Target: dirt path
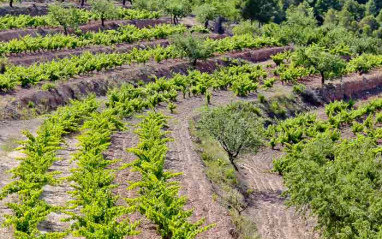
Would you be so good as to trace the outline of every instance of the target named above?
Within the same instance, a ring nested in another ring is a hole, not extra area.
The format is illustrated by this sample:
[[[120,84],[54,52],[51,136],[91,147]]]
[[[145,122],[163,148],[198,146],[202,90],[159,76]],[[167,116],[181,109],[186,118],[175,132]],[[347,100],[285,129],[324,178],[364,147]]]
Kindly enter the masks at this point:
[[[194,110],[205,105],[205,101],[204,97],[194,97],[190,99],[181,100],[176,110],[178,113],[171,115],[173,118],[169,123],[170,127],[171,137],[175,140],[169,144],[170,150],[168,154],[167,167],[172,170],[185,173],[180,179],[182,187],[181,194],[189,197],[187,208],[194,208],[194,213],[193,220],[198,220],[204,217],[206,218],[206,224],[216,223],[214,228],[200,235],[198,238],[218,239],[228,239],[232,237],[229,231],[234,228],[228,214],[228,210],[219,204],[213,197],[214,192],[211,184],[204,172],[204,166],[198,153],[194,149],[194,145],[189,130],[189,121],[195,114]],[[222,92],[213,92],[212,104],[227,104],[235,98],[231,92]]]
[[[182,179],[182,194],[189,196],[189,208],[195,208],[195,218],[199,219],[204,216],[207,220],[207,223],[216,223],[217,227],[201,235],[200,238],[233,238],[229,233],[232,226],[226,209],[222,207],[212,199],[213,191],[212,187],[210,183],[203,172],[204,168],[199,155],[194,149],[193,143],[189,131],[189,120],[197,113],[193,110],[204,105],[204,98],[192,98],[184,101],[179,104],[177,108],[177,114],[173,115],[173,119],[170,124],[171,135],[175,140],[170,146],[170,150],[169,168],[178,171],[184,172]],[[279,197],[284,188],[282,178],[279,176],[268,172],[272,167],[272,159],[280,155],[279,151],[266,150],[241,162],[246,162],[240,164],[244,182],[252,189],[256,192],[251,199],[250,206],[245,213],[256,223],[260,237],[266,239],[312,239],[318,236],[312,232],[313,221],[305,222],[300,216],[296,215],[293,208],[288,209],[284,204],[283,199]],[[229,92],[214,92],[212,99],[213,105],[227,104],[232,101],[236,101],[239,99]]]
[[[122,161],[112,167],[116,169],[124,164],[132,162],[136,157],[132,154],[127,152],[127,149],[131,148],[136,146],[138,142],[138,137],[133,133],[134,127],[133,125],[139,122],[139,120],[134,119],[129,121],[131,125],[127,131],[113,134],[111,144],[106,154],[108,159],[119,159]],[[139,181],[140,177],[139,173],[133,172],[129,169],[125,169],[116,173],[115,183],[119,185],[115,190],[115,193],[120,196],[119,205],[127,205],[123,198],[133,198],[137,196],[137,193],[134,191],[129,191],[125,189],[129,186],[128,181]],[[133,214],[128,216],[131,221],[142,220],[138,230],[142,231],[140,235],[133,237],[128,238],[145,239],[159,239],[161,238],[156,231],[155,225],[153,224],[138,213]]]
[[[0,189],[12,181],[11,174],[7,171],[20,165],[16,158],[25,157],[21,152],[15,150],[17,142],[26,138],[22,135],[22,130],[29,130],[34,134],[44,119],[40,118],[31,120],[0,122]],[[65,139],[66,144],[64,145],[62,150],[58,151],[57,156],[63,160],[56,161],[49,170],[52,171],[58,171],[62,173],[56,176],[57,178],[61,178],[69,176],[71,168],[75,167],[75,164],[70,162],[72,155],[71,155],[76,149],[77,141],[74,135]],[[55,186],[48,185],[43,188],[44,190],[42,197],[48,203],[55,206],[65,206],[70,199],[70,196],[67,192],[72,189],[65,180],[62,184]],[[61,222],[61,219],[66,218],[66,215],[57,213],[51,213],[46,220],[39,225],[39,230],[44,232],[63,231],[71,226],[69,222]],[[9,202],[13,202],[17,200],[17,195],[12,195],[0,202],[0,225],[4,222],[4,215],[8,215],[13,212],[7,208],[6,203]],[[0,239],[14,239],[12,229],[0,227]],[[74,238],[70,236],[65,238],[67,239]]]
[[[257,155],[244,157],[240,162],[240,173],[250,189],[254,190],[254,194],[250,198],[250,206],[246,212],[247,216],[251,217],[256,223],[258,232],[262,239],[309,239],[318,238],[316,233],[313,232],[314,221],[304,221],[300,216],[296,214],[294,208],[287,208],[284,203],[284,199],[279,196],[284,189],[282,177],[274,173],[269,173],[273,166],[271,161],[280,156],[282,152],[269,149],[265,149],[260,151]]]
[[[71,136],[65,139],[65,145],[63,145],[63,149],[57,152],[57,156],[62,160],[57,161],[50,167],[49,171],[54,172],[59,172],[61,173],[55,177],[58,178],[64,178],[70,176],[71,172],[71,169],[76,167],[76,163],[71,161],[73,154],[78,148],[78,141],[75,135],[71,135]],[[58,185],[52,186],[47,184],[43,189],[42,199],[51,205],[56,206],[67,206],[67,204],[72,198],[68,192],[73,190],[69,182],[63,181]],[[69,217],[65,214],[59,213],[50,213],[48,216],[46,221],[42,222],[39,226],[39,230],[43,232],[53,232],[64,231],[70,227],[70,222],[62,222],[62,219]]]
[[[34,119],[32,120],[25,120],[5,122],[4,121],[0,122],[0,190],[6,185],[12,182],[11,174],[7,171],[18,166],[19,162],[15,159],[24,156],[21,152],[14,150],[18,146],[17,141],[25,139],[22,133],[22,130],[28,130],[34,133],[43,120],[41,119]],[[6,203],[11,202],[17,199],[17,195],[12,195],[0,202],[0,239],[9,239],[13,238],[13,233],[11,229],[2,227],[1,225],[4,221],[4,215],[12,214],[12,211],[7,208]]]

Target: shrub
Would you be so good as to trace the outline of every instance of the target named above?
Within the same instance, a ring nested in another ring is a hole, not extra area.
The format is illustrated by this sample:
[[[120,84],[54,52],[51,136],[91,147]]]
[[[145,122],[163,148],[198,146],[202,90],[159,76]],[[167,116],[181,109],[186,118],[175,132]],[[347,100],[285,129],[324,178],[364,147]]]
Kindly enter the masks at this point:
[[[212,48],[207,46],[201,38],[193,35],[192,34],[189,34],[185,35],[178,35],[173,37],[172,41],[176,49],[184,56],[188,58],[189,58],[190,62],[193,66],[196,66],[197,60],[203,60],[207,59],[211,56],[212,56],[213,49]]]
[[[301,94],[306,90],[306,86],[303,84],[296,84],[298,85],[294,85],[293,88],[293,92],[296,94]]]
[[[261,30],[256,23],[252,23],[251,21],[247,20],[248,21],[243,21],[241,22],[233,28],[233,34],[236,35],[241,35],[252,34],[259,35],[261,34]]]
[[[249,150],[252,152],[256,152],[258,148],[262,145],[262,139],[264,134],[264,130],[262,120],[258,115],[253,106],[249,103],[234,103],[225,107],[217,107],[203,114],[197,126],[218,142],[228,155],[229,160],[236,170],[238,169],[235,163],[236,158],[244,151]]]
[[[51,89],[55,89],[56,87],[57,86],[53,83],[46,83],[42,85],[41,88],[43,91],[49,91]]]

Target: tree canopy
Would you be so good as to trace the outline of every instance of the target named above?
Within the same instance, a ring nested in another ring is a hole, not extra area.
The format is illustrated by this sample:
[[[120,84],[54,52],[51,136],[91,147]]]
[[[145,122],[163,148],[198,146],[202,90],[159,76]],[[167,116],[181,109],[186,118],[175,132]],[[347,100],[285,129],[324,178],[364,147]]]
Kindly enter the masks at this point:
[[[199,127],[210,136],[217,141],[226,152],[231,163],[237,171],[238,169],[235,161],[239,154],[247,151],[256,152],[261,145],[264,133],[264,129],[262,120],[257,111],[250,103],[233,103],[225,107],[217,107],[203,114],[198,124]]]

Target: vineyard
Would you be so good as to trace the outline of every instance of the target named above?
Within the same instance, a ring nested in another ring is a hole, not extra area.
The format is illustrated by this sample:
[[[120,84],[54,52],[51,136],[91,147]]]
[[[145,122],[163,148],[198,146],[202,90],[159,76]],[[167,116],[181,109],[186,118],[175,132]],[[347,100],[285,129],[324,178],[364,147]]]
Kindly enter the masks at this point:
[[[18,2],[4,1],[0,13],[0,239],[136,239],[325,239],[382,238],[382,166],[382,73],[382,4],[375,0],[365,1],[350,0],[326,2],[319,1],[235,0],[144,0],[120,1],[102,0]]]

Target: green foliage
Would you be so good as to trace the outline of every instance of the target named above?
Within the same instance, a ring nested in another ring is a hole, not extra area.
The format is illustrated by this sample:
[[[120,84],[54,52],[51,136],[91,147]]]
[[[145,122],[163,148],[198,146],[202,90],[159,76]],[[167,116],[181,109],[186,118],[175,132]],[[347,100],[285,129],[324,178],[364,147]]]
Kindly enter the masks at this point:
[[[266,23],[269,22],[274,16],[275,18],[278,13],[278,8],[277,1],[275,0],[245,0],[243,4],[243,8],[242,13],[241,13],[244,19],[256,20],[262,23]]]
[[[72,77],[78,75],[91,73],[97,71],[108,70],[125,64],[138,63],[145,63],[153,58],[158,62],[167,59],[174,58],[178,58],[186,54],[172,45],[167,47],[158,46],[154,48],[141,49],[133,48],[129,53],[115,53],[107,54],[101,53],[93,55],[87,52],[80,55],[44,63],[35,64],[27,67],[19,66],[7,66],[5,74],[0,74],[0,90],[10,90],[19,85],[25,86],[29,84],[35,84],[41,81],[48,80],[53,81],[64,78]],[[207,52],[219,52],[221,53],[234,50],[238,50],[248,48],[260,48],[264,46],[275,46],[280,44],[271,38],[256,37],[244,35],[242,36],[235,36],[231,38],[226,38],[218,40],[207,39],[203,44],[202,49],[206,49]],[[195,54],[192,49],[187,48],[191,54]],[[193,42],[195,40],[189,40]]]
[[[241,35],[252,34],[259,35],[261,34],[261,30],[256,24],[251,22],[252,21],[246,20],[248,21],[243,21],[238,24],[239,25],[234,26],[232,30],[234,35]]]
[[[79,15],[79,23],[86,23],[90,21],[99,19],[97,16],[88,11],[71,8],[67,10],[61,9],[63,7],[59,4],[53,5],[48,6],[53,10],[47,15],[42,16],[20,15],[15,16],[13,15],[7,15],[0,18],[0,30],[17,29],[21,29],[31,27],[56,27],[60,25],[57,21],[61,21],[61,19],[57,18],[55,14],[59,14],[57,16],[62,16],[66,18],[68,17],[69,22],[76,19],[70,18]],[[154,19],[160,16],[159,12],[151,12],[144,10],[137,10],[122,8],[117,8],[117,14],[114,19],[124,19],[128,20],[135,19]],[[63,22],[62,24],[68,25]],[[62,11],[57,10],[64,10]]]
[[[303,78],[304,77],[309,75],[310,71],[305,68],[300,66],[296,66],[293,64],[292,64],[288,66],[282,65],[276,70],[275,74],[277,74],[280,76],[280,80],[284,83],[294,83]]]
[[[91,7],[91,11],[97,16],[101,19],[102,25],[102,26],[106,26],[104,24],[104,21],[108,19],[112,19],[116,14],[116,10],[113,3],[111,1],[105,0],[91,0],[90,3]]]
[[[196,20],[200,23],[204,24],[205,27],[209,27],[208,26],[209,21],[213,20],[217,17],[218,13],[218,8],[212,4],[204,3],[205,4],[195,6],[193,10],[193,12],[196,16]]]
[[[49,5],[49,15],[48,13],[49,21],[54,25],[60,25],[63,29],[66,36],[68,33],[69,28],[76,30],[80,24],[82,24],[86,23],[87,19],[88,18],[84,18],[79,9],[72,7],[67,8],[62,4],[56,4],[52,5]]]
[[[174,26],[166,24],[158,25],[154,27],[141,28],[131,25],[122,26],[115,30],[108,30],[97,32],[88,32],[78,36],[74,35],[66,36],[62,34],[58,34],[32,37],[28,35],[19,39],[14,39],[8,42],[4,42],[0,43],[0,54],[7,55],[12,53],[35,52],[40,52],[44,50],[51,50],[74,49],[94,45],[101,45],[108,46],[123,43],[131,43],[143,40],[147,40],[165,38],[173,34],[186,32],[187,28],[182,25],[178,26]]]
[[[212,56],[212,49],[208,47],[200,37],[195,36],[191,34],[185,36],[183,35],[179,35],[174,37],[173,42],[174,47],[184,54],[184,56],[189,58],[190,63],[194,66],[196,65],[198,59],[199,60],[205,60]]]
[[[262,94],[258,94],[258,99],[260,103],[265,103],[266,101],[266,97]]]
[[[364,74],[369,72],[372,68],[380,66],[382,63],[382,57],[380,56],[365,54],[364,54],[360,56],[352,59],[348,64],[347,68],[347,72],[352,73],[352,72],[356,72],[360,74]]]
[[[238,79],[234,81],[231,87],[236,96],[244,97],[248,96],[249,93],[253,91],[256,91],[258,87],[258,83],[255,83],[248,78],[238,78]]]
[[[279,65],[284,64],[289,60],[291,56],[291,52],[289,51],[284,51],[286,52],[279,53],[275,55],[272,55],[271,57],[273,61],[274,61],[277,66],[281,66]]]
[[[175,24],[179,23],[179,18],[187,16],[191,11],[192,6],[190,1],[184,0],[134,0],[134,7],[140,9],[145,9],[151,11],[160,11],[166,14],[171,16],[171,21]]]
[[[172,102],[171,101],[168,105],[168,108],[173,115],[175,113],[176,105]]]
[[[342,75],[346,67],[345,61],[338,56],[325,52],[326,50],[316,45],[311,46],[303,49],[299,49],[296,54],[294,60],[295,64],[299,66],[303,66],[307,68],[312,68],[316,71],[321,75],[322,84],[324,84],[325,80],[332,79],[338,77]]]
[[[303,94],[301,93],[305,92],[306,88],[306,86],[302,84],[296,84],[298,85],[294,85],[293,88],[293,92],[296,94]]]
[[[196,70],[189,71],[187,75],[175,74],[171,79],[161,78],[155,78],[155,81],[147,84],[141,84],[136,87],[130,84],[123,85],[117,89],[110,90],[108,95],[109,101],[107,105],[117,109],[121,116],[128,117],[133,113],[142,111],[145,109],[157,107],[161,102],[175,102],[178,95],[181,91],[186,98],[186,93],[189,92],[189,96],[194,95],[205,95],[206,103],[209,104],[212,96],[211,89],[229,89],[234,90],[233,86],[236,81],[240,81],[244,78],[253,82],[257,82],[266,77],[266,73],[260,65],[253,65],[237,62],[230,66],[221,68],[210,75]]]
[[[58,181],[53,177],[58,173],[48,171],[54,162],[58,160],[56,153],[61,148],[62,136],[79,130],[81,124],[90,114],[98,108],[95,97],[91,97],[83,101],[73,101],[70,106],[62,107],[46,119],[37,131],[36,137],[29,132],[23,132],[27,139],[23,142],[21,148],[26,156],[20,159],[20,165],[11,170],[14,179],[15,180],[1,189],[0,199],[4,199],[8,195],[13,194],[17,194],[19,199],[18,203],[8,203],[7,206],[15,213],[11,215],[5,215],[6,218],[5,225],[14,227],[15,232],[15,237],[20,239],[31,238],[63,238],[66,233],[52,233],[44,234],[38,230],[38,224],[45,220],[50,212],[57,212],[59,208],[51,206],[42,199],[41,194],[45,185],[54,185]]]
[[[141,174],[142,178],[140,182],[130,182],[129,189],[139,188],[140,197],[126,200],[129,204],[133,204],[139,211],[158,226],[158,231],[163,238],[194,238],[199,234],[213,227],[213,225],[203,226],[204,218],[192,224],[189,220],[193,213],[193,210],[183,210],[188,199],[179,196],[179,183],[173,180],[181,173],[173,173],[164,170],[164,165],[168,148],[167,149],[166,143],[171,140],[167,136],[168,132],[162,130],[165,126],[167,120],[163,114],[149,112],[147,116],[139,123],[139,128],[135,131],[140,140],[137,146],[128,150],[137,156],[137,159],[129,165]]]
[[[264,80],[264,84],[263,87],[264,89],[268,89],[272,88],[274,84],[277,80],[277,79],[273,77],[274,78],[270,78],[266,80]]]
[[[284,175],[284,181],[288,189],[284,194],[288,199],[286,203],[290,206],[296,206],[301,213],[310,213],[316,216],[318,221],[318,228],[322,231],[324,238],[373,238],[379,238],[381,234],[381,219],[377,214],[381,207],[380,198],[380,180],[382,169],[379,161],[381,148],[379,144],[382,135],[376,121],[382,109],[382,99],[374,99],[355,109],[354,102],[336,102],[329,104],[326,108],[327,120],[318,120],[315,114],[304,114],[281,122],[268,128],[268,133],[272,138],[271,145],[281,143],[286,145],[286,154],[279,159],[274,161],[275,170]],[[338,128],[351,127],[356,137],[346,139],[342,139]]]
[[[238,169],[234,161],[240,154],[248,150],[255,153],[262,143],[263,131],[262,119],[259,117],[258,112],[253,106],[248,103],[234,103],[226,107],[217,107],[203,114],[202,117],[198,123],[198,127],[218,142],[226,152],[230,161],[237,171]]]
[[[57,86],[53,83],[46,83],[42,85],[41,88],[43,91],[48,91],[52,89],[55,89],[56,87]]]
[[[86,121],[82,129],[84,133],[78,137],[80,149],[74,156],[78,167],[72,170],[72,174],[68,179],[73,182],[74,191],[69,192],[74,198],[71,202],[70,210],[65,212],[71,217],[65,220],[75,222],[70,226],[74,236],[96,239],[100,238],[107,239],[114,238],[119,239],[140,234],[135,230],[140,222],[131,223],[126,216],[133,211],[133,207],[118,206],[117,202],[119,197],[114,195],[113,190],[116,186],[114,183],[115,176],[113,170],[108,167],[117,162],[116,160],[109,160],[105,158],[104,153],[109,147],[113,133],[125,129],[124,125],[114,108],[109,108],[101,113],[95,112],[90,115],[91,120]],[[80,213],[71,211],[76,208]]]

